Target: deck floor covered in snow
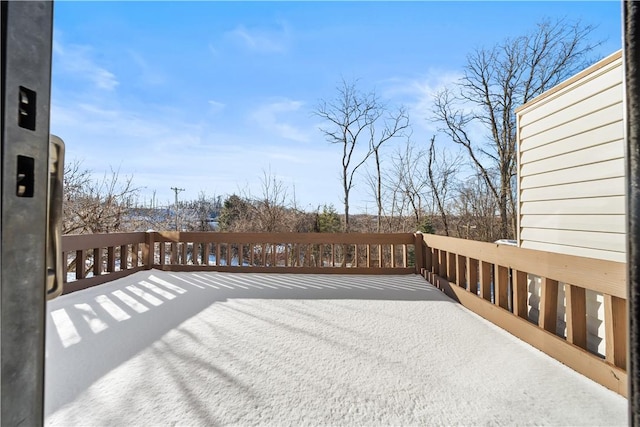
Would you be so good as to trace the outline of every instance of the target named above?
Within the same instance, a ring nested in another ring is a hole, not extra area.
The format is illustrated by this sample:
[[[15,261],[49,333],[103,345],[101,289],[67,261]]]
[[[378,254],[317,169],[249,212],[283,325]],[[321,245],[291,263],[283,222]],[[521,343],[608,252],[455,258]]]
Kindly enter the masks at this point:
[[[463,308],[418,276],[368,276],[214,273],[174,273],[149,270],[48,302],[45,412],[47,425],[81,426],[228,425],[621,425],[627,424],[627,400],[602,387]]]

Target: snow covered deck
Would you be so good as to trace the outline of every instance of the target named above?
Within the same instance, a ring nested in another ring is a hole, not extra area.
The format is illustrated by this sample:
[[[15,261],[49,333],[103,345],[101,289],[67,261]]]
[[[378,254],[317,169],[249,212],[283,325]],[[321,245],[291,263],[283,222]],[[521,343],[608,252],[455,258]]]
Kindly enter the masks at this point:
[[[627,425],[627,399],[577,373],[454,302],[418,275],[315,275],[200,272],[171,272],[147,270],[92,288],[63,296],[48,302],[45,412],[47,425],[145,425],[530,425]]]

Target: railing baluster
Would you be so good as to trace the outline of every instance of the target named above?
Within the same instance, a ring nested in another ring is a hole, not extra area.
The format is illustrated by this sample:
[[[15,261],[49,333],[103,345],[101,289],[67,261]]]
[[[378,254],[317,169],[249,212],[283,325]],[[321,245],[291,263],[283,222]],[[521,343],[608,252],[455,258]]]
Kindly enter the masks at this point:
[[[512,273],[514,282],[513,285],[513,313],[517,316],[528,320],[528,295],[527,284],[528,280],[527,273],[519,270],[513,270]]]
[[[403,244],[402,247],[402,267],[406,268],[408,267],[407,258],[407,244]],[[420,273],[419,270],[418,273]]]
[[[354,265],[356,268],[359,267],[359,255],[358,246],[356,243],[354,250],[354,255],[355,259],[354,261]]]
[[[492,278],[491,276],[492,264],[481,260],[480,265],[480,297],[488,301],[491,301],[491,284]]]
[[[586,298],[586,293],[585,289],[569,284],[565,284],[566,311],[567,341],[580,347],[586,349],[587,347],[587,329]]]
[[[177,249],[178,242],[171,242],[170,245],[170,264],[175,265],[179,262],[177,262],[178,254],[178,247]]]
[[[604,294],[604,301],[605,325],[605,343],[606,348],[605,355],[605,360],[610,363],[622,368],[626,367],[626,361],[627,351],[626,347],[627,323],[627,316],[626,301],[620,298]]]
[[[331,244],[331,264],[329,264],[333,267],[335,267],[335,253],[336,255],[335,248],[335,244]]]
[[[439,258],[438,262],[439,266],[439,276],[444,277],[442,278],[447,278],[448,271],[447,266],[446,257],[447,259],[447,252],[445,251],[440,250],[439,253]]]
[[[188,264],[187,255],[189,242],[181,242],[180,247],[181,245],[181,257],[180,264],[182,265],[186,265]],[[197,258],[198,252],[198,243],[193,242],[192,245],[192,263],[197,266],[198,262]]]
[[[159,245],[159,250],[160,264],[161,266],[165,265],[166,258],[165,260],[166,250],[165,241],[160,241]]]
[[[115,271],[115,247],[110,245],[107,249],[107,272],[111,273]]]
[[[93,251],[93,275],[96,276],[100,276],[102,273],[102,256],[103,252],[102,248],[94,248]]]
[[[396,266],[395,263],[395,246],[396,245],[392,244],[390,246],[391,251],[391,255],[390,260],[391,264],[390,267],[393,268]]]
[[[140,248],[139,243],[132,244],[131,260],[131,264],[132,268],[137,268],[139,265],[139,252]]]
[[[461,288],[467,289],[466,278],[466,257],[461,255],[457,255],[457,282],[458,286],[463,287]]]
[[[439,249],[433,248],[431,255],[432,263],[432,270],[434,274],[439,275],[440,275],[440,263],[439,258],[440,260],[440,251]]]
[[[509,273],[508,268],[500,265],[496,264],[494,274],[494,295],[497,306],[498,305],[502,308],[508,310],[509,306],[508,296],[509,294],[508,290],[509,286]]]
[[[231,266],[232,256],[232,243],[227,243],[226,246],[226,264],[227,266]]]
[[[456,277],[456,254],[451,252],[447,252],[447,260],[446,258],[447,266],[447,280],[451,281],[452,282],[457,282]]]
[[[63,268],[63,283],[67,283],[68,281],[68,274],[69,262],[68,260],[69,252],[62,252]]]
[[[210,253],[210,247],[211,243],[210,242],[206,242],[205,244],[204,242],[204,253],[203,257],[204,257],[202,264],[207,266],[209,265]]]
[[[287,243],[285,244],[284,245],[284,266],[286,267],[290,267],[290,245],[291,244]]]
[[[271,265],[273,266],[277,266],[277,257],[276,259],[277,253],[277,244],[273,243],[272,245],[271,243]]]
[[[120,270],[127,270],[128,268],[128,245],[121,245],[120,248]]]
[[[216,242],[215,247],[215,251],[216,257],[215,264],[216,266],[220,266],[221,264],[221,244],[220,242]]]
[[[367,244],[366,247],[366,267],[369,268],[371,267],[371,249],[370,244]]]
[[[468,291],[477,296],[478,294],[478,284],[479,280],[478,279],[479,263],[477,259],[469,258],[468,261],[468,271],[467,275],[469,283]]]
[[[85,275],[85,251],[83,250],[77,250],[76,253],[76,258],[75,262],[76,266],[76,280],[84,279]]]
[[[206,244],[202,242],[193,242],[192,258],[191,262],[195,265],[197,262],[197,265],[207,265],[206,260],[204,253]],[[188,257],[185,257],[185,264],[189,263],[188,262]]]
[[[539,315],[539,326],[544,329],[555,334],[557,330],[557,312],[558,290],[558,281],[550,279],[546,277],[542,279]]]
[[[378,267],[381,268],[383,267],[383,251],[382,244],[378,244]]]

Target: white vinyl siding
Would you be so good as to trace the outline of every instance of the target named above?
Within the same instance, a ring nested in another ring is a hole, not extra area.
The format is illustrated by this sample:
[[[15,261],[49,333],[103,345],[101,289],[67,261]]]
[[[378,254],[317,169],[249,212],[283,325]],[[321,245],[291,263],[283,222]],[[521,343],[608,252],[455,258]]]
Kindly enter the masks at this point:
[[[622,69],[621,53],[616,53],[588,70],[521,108],[517,111],[519,158],[518,170],[519,230],[519,243],[521,247],[624,262],[626,258],[625,213],[625,178]]]

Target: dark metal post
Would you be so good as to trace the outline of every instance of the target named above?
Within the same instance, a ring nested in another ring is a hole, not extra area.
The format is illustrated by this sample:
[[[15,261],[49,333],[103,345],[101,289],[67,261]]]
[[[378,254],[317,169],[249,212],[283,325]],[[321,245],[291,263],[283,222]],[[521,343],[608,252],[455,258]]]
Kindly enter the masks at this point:
[[[0,252],[0,425],[5,426],[36,426],[43,424],[44,378],[44,347],[47,270],[46,266],[47,200],[49,177],[49,124],[53,3],[48,1],[1,1],[0,6],[1,41],[0,46],[1,157],[0,168],[0,235],[1,239]]]
[[[628,273],[628,320],[629,324],[628,367],[628,375],[629,423],[633,426],[640,426],[640,370],[640,314],[640,3],[629,1],[623,1],[623,34],[624,50],[623,55],[625,78],[626,116],[627,192],[627,219],[628,245],[627,249]]]

